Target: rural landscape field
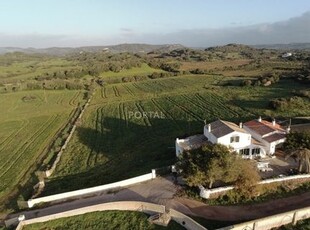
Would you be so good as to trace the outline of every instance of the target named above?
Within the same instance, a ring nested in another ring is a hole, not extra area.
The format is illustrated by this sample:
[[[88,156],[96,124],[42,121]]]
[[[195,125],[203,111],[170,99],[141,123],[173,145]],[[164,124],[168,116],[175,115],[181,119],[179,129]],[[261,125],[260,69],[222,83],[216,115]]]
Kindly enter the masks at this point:
[[[39,197],[111,183],[148,173],[153,169],[161,169],[176,163],[175,148],[175,138],[202,133],[204,124],[220,119],[241,123],[260,116],[268,119],[275,118],[283,125],[287,125],[289,121],[298,122],[297,117],[305,119],[309,116],[310,107],[309,90],[309,51],[297,50],[294,58],[282,58],[283,50],[261,49],[235,44],[199,50],[182,47],[174,48],[167,46],[147,53],[135,53],[129,52],[113,53],[100,49],[94,52],[75,52],[64,55],[8,53],[1,56],[0,91],[1,112],[0,117],[0,161],[1,175],[0,191],[1,209],[3,214],[18,211],[20,201],[25,201],[34,196]],[[76,128],[51,176],[45,179],[45,187],[38,191],[34,187],[38,182],[43,171],[52,168],[58,153],[68,137],[74,125]],[[24,229],[37,229],[30,226]],[[48,226],[42,225],[40,229]],[[79,116],[83,110],[83,116]]]
[[[310,0],[260,1],[194,0],[190,1],[170,0],[145,1],[141,0],[90,1],[32,0],[9,0],[0,3],[0,165],[0,230],[160,230],[222,230],[226,229],[285,230],[310,230]]]

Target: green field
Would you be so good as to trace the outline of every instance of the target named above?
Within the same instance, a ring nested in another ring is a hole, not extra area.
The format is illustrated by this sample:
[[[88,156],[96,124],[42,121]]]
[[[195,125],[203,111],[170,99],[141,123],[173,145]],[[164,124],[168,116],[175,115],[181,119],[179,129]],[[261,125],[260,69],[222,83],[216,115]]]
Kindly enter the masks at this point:
[[[57,132],[67,124],[69,118],[81,101],[83,96],[82,92],[76,91],[42,91],[23,91],[12,93],[0,94],[0,102],[1,106],[0,117],[0,197],[1,203],[8,198],[5,198],[26,182],[38,166],[37,165],[42,159],[42,153],[52,141]]]
[[[7,83],[18,82],[22,80],[30,79],[42,74],[46,73],[50,73],[67,70],[69,66],[70,69],[75,68],[73,62],[65,60],[61,58],[58,58],[40,55],[27,55],[19,53],[13,54],[8,54],[0,56],[0,83]]]
[[[163,70],[157,69],[152,68],[146,64],[142,64],[141,67],[136,67],[126,70],[122,70],[119,72],[114,72],[110,71],[101,73],[101,78],[110,83],[116,83],[121,82],[123,77],[140,76],[146,76],[151,74],[155,72],[164,72]]]
[[[219,86],[228,80],[238,81],[238,79],[207,75],[191,75],[187,76],[175,77],[133,83],[111,84],[103,88],[98,88],[94,97],[83,118],[83,123],[78,129],[68,147],[64,153],[61,161],[52,177],[48,182],[44,194],[50,194],[113,182],[150,172],[151,169],[166,166],[175,163],[175,155],[174,144],[175,138],[192,134],[203,132],[204,119],[209,122],[219,118],[237,122],[251,119],[258,116],[286,116],[304,115],[308,113],[308,107],[304,110],[297,109],[289,112],[273,111],[267,108],[269,99],[285,95],[292,95],[292,82],[286,80],[269,87],[253,87],[247,88],[236,86]],[[305,87],[299,84],[294,87],[298,89]],[[140,114],[147,113],[147,116],[141,118]],[[160,117],[151,114],[156,112]]]
[[[169,225],[166,227],[161,226],[152,224],[147,221],[148,215],[140,212],[122,211],[106,211],[102,212],[98,212],[90,213],[72,217],[64,218],[59,219],[47,222],[30,225],[23,227],[24,230],[50,230],[55,229],[78,230],[82,229],[97,230],[109,229],[128,230],[142,230],[178,230],[185,229],[174,221],[170,221]]]

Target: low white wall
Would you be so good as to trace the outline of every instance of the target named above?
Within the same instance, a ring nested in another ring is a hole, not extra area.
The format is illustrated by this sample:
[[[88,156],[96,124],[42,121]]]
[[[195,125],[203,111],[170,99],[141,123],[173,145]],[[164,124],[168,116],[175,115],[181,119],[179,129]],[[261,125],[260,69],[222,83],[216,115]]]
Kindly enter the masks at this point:
[[[234,186],[230,186],[222,187],[211,189],[206,189],[201,185],[199,186],[200,192],[200,196],[203,198],[208,199],[213,194],[224,192],[234,189]],[[305,179],[310,179],[310,174],[305,174],[301,175],[297,175],[284,177],[281,178],[267,179],[259,182],[258,184],[266,184],[280,182],[288,181],[292,180]]]
[[[136,201],[118,201],[120,202],[115,202],[100,204],[82,208],[72,210],[51,215],[36,218],[28,220],[24,220],[20,221],[16,229],[20,230],[26,225],[45,222],[61,218],[86,214],[86,213],[102,211],[113,210],[131,211],[135,211],[144,212],[149,214],[160,213],[166,213],[171,216],[171,219],[175,221],[187,229],[192,230],[207,230],[203,226],[199,224],[195,221],[187,216],[171,208],[167,213],[165,206],[151,203]],[[16,221],[15,219],[12,221]]]
[[[306,179],[310,178],[310,174],[303,174],[301,175],[296,175],[290,176],[279,178],[271,179],[267,179],[260,182],[258,183],[261,184],[265,184],[277,182],[280,182],[292,180],[302,179]]]
[[[117,202],[105,203],[86,207],[72,210],[42,217],[27,220],[21,221],[18,225],[16,229],[20,230],[24,227],[23,226],[36,223],[45,222],[61,218],[69,217],[73,216],[80,215],[92,212],[101,211],[113,210],[134,211],[138,211],[148,213],[148,214],[152,213],[164,213],[165,211],[165,206],[151,203],[144,202],[128,201],[120,201],[122,202]]]
[[[169,215],[170,215],[172,220],[176,221],[178,223],[182,226],[189,230],[207,230],[207,229],[189,217],[180,212],[177,211],[173,209],[170,209],[169,211]]]
[[[167,213],[165,206],[151,203],[135,201],[121,201],[117,202],[105,203],[77,209],[63,212],[51,215],[25,220],[20,221],[16,229],[20,230],[26,225],[38,223],[45,222],[57,219],[86,214],[91,212],[113,210],[132,211],[136,211],[143,212],[148,214],[161,213],[161,214],[166,213],[171,216],[171,219],[175,221],[187,229],[192,230],[207,230],[204,227],[189,217],[171,208]]]
[[[242,230],[246,229],[261,230],[268,230],[274,228],[282,226],[280,225],[295,224],[297,221],[305,219],[310,218],[310,207],[306,208],[300,209],[271,216],[239,224],[232,226],[227,227],[221,229],[227,229]]]
[[[74,198],[80,198],[84,196],[91,195],[92,195],[113,189],[117,189],[121,188],[138,183],[144,182],[156,178],[156,171],[154,170],[153,169],[151,173],[136,177],[117,182],[109,184],[94,187],[67,192],[38,198],[28,200],[27,203],[29,208],[30,208],[37,204],[49,202],[57,202],[66,200]]]
[[[214,194],[228,191],[233,189],[234,187],[235,186],[230,186],[222,187],[211,189],[207,189],[200,185],[199,187],[200,191],[200,197],[207,199],[211,196],[210,195]]]

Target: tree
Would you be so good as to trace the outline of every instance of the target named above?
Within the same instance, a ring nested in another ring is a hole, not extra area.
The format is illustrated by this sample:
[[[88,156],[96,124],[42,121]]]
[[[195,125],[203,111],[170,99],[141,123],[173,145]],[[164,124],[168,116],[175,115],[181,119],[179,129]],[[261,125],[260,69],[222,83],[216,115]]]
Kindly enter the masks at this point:
[[[298,171],[302,173],[302,172],[306,173],[310,173],[310,149],[304,148],[300,148],[298,149],[293,151],[286,157],[292,156],[296,159],[298,160],[299,164]]]
[[[286,140],[283,146],[286,151],[291,152],[295,150],[305,148],[310,149],[310,132],[291,132],[286,136]]]
[[[310,173],[310,133],[306,132],[293,132],[289,134],[288,134],[285,142],[283,146],[286,151],[288,154],[286,158],[287,158],[291,156],[298,160],[299,164],[299,172],[301,172]]]
[[[252,170],[255,175],[254,179],[259,177],[254,167],[250,165],[248,167],[249,162],[241,158],[234,152],[230,151],[226,146],[218,144],[208,144],[201,148],[185,152],[181,154],[177,167],[182,170],[183,177],[187,183],[191,186],[195,186],[208,184],[208,188],[212,188],[214,181],[222,181],[226,183],[233,183],[237,181],[241,181],[249,179],[249,178],[243,176],[243,169]]]
[[[238,162],[238,167],[240,171],[240,172],[234,184],[237,191],[241,196],[248,198],[250,198],[257,195],[257,185],[260,180],[260,177],[256,170],[255,165],[248,161],[243,160]]]

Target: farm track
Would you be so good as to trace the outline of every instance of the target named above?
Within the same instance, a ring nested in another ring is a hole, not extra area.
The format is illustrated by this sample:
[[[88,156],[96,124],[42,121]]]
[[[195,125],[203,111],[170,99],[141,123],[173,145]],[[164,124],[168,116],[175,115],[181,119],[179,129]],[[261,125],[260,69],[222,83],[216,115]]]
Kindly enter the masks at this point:
[[[37,141],[36,140],[40,135],[42,133],[45,131],[57,120],[58,116],[58,115],[54,116],[51,116],[49,121],[45,123],[46,125],[41,126],[40,129],[39,129],[29,138],[27,140],[24,144],[15,151],[13,152],[16,153],[20,151],[20,152],[21,153],[16,156],[15,154],[12,154],[12,157],[5,162],[0,167],[1,168],[3,168],[3,165],[7,163],[8,162],[10,162],[9,166],[5,170],[1,172],[0,177],[1,178],[6,174],[17,161],[22,157],[25,150],[29,148],[33,142]],[[15,158],[13,161],[12,158],[15,157]],[[22,151],[19,150],[23,150],[22,149],[24,150]]]
[[[154,83],[146,82],[141,83],[152,92],[155,93],[163,92],[164,91],[162,86],[157,83],[157,82]]]
[[[145,116],[142,114],[146,113],[142,106],[141,105],[141,101],[137,102],[136,101],[135,105],[140,113],[141,113],[144,123],[147,127],[151,127],[152,125],[149,118],[147,117],[149,116]]]
[[[56,104],[61,105],[65,104],[63,103],[64,99],[65,98],[61,95],[59,95],[58,99],[56,103]],[[45,93],[44,95],[44,102],[47,103],[45,102],[49,100],[45,100]]]
[[[76,100],[77,100],[80,94],[80,91],[78,92],[70,99],[69,104],[69,105],[73,106],[77,106]]]
[[[141,87],[141,86],[136,83],[131,84],[138,90],[144,93],[148,91],[146,91]]]
[[[212,107],[210,111],[210,107],[208,107],[201,103],[198,102],[200,101],[195,100],[187,95],[183,95],[185,94],[181,95],[184,100],[188,101],[190,104],[195,106],[203,112],[203,114],[207,114],[205,113],[207,112],[211,113],[212,109]]]
[[[101,119],[101,113],[102,107],[101,109],[100,107],[96,109],[96,113],[95,126],[96,135],[95,137],[95,141],[94,145],[92,145],[90,149],[90,153],[88,155],[86,162],[87,167],[93,165],[93,158],[95,158],[97,157],[92,155],[94,155],[94,152],[97,155],[95,152],[94,148],[98,147],[97,146],[99,136],[97,132],[98,132],[99,128],[99,123]],[[101,129],[100,130],[101,132]]]
[[[214,114],[217,117],[221,117],[222,113],[216,111],[220,111],[221,110],[229,112],[229,113],[234,116],[238,116],[240,115],[226,106],[225,105],[226,102],[221,99],[219,95],[216,95],[212,93],[208,93],[208,97],[211,99],[209,101],[207,100],[198,93],[194,95],[196,96],[196,98],[201,101],[210,105],[211,106],[216,107]]]
[[[129,88],[128,85],[123,85],[123,86],[130,95],[135,96],[135,93],[132,91],[133,90]]]
[[[120,94],[117,88],[117,86],[113,86],[112,88],[113,88],[114,93],[116,97],[120,97]]]
[[[166,97],[166,99],[177,107],[181,110],[185,112],[185,113],[190,115],[190,116],[196,120],[200,121],[203,120],[199,115],[193,112],[182,105],[181,105],[169,97]]]
[[[119,103],[118,108],[119,113],[118,116],[119,121],[118,128],[118,132],[120,136],[123,136],[124,134],[124,130],[123,132],[122,125],[123,121],[126,121],[126,117],[124,109],[125,107],[124,103],[120,102],[122,103]]]
[[[102,87],[101,90],[101,98],[106,99],[107,98],[106,87]]]
[[[156,107],[162,112],[163,112],[166,117],[169,117],[178,128],[180,131],[181,129],[181,128],[175,119],[171,114],[170,112],[165,109],[157,102],[155,98],[151,99],[151,100],[155,107]]]
[[[167,90],[173,90],[178,87],[175,86],[177,85],[165,84],[164,84],[160,81],[158,81],[157,84],[161,86],[161,87],[166,89]],[[168,83],[172,83],[170,82],[165,82]]]
[[[0,146],[1,146],[0,149],[0,154],[1,156],[1,152],[5,149],[5,147],[13,142],[15,139],[14,139],[16,135],[17,135],[29,124],[29,120],[25,120],[23,119],[22,127],[14,132],[6,138],[3,141]]]

